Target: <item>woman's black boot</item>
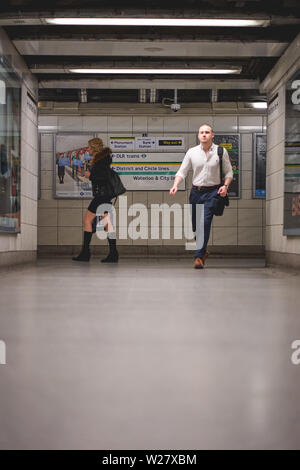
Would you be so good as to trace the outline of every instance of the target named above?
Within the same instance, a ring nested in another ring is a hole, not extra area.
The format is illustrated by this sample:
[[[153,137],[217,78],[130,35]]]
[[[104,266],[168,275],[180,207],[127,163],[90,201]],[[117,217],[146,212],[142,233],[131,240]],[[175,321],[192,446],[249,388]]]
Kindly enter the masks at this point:
[[[109,249],[109,253],[107,257],[101,260],[102,263],[117,263],[118,261],[119,256],[118,252],[116,248],[116,240],[117,239],[108,237]]]
[[[82,249],[80,253],[77,257],[73,257],[72,260],[77,261],[83,261],[88,262],[90,259],[90,251],[89,246],[92,236],[92,232],[86,232],[85,230],[84,235],[84,240]]]

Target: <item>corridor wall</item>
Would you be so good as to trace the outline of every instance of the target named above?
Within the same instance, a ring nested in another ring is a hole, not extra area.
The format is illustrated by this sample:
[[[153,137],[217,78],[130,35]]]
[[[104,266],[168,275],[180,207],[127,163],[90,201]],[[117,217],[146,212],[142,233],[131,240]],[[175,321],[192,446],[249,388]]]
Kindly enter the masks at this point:
[[[149,136],[184,136],[186,149],[196,145],[196,137],[200,123],[206,122],[212,125],[216,133],[241,133],[241,200],[231,200],[229,208],[225,210],[225,215],[214,219],[209,245],[214,253],[234,253],[260,255],[264,252],[265,200],[252,198],[252,133],[265,131],[266,119],[265,114],[246,110],[238,111],[236,103],[218,103],[220,109],[213,112],[209,104],[197,107],[183,107],[179,115],[173,115],[159,104],[154,105],[122,107],[99,104],[97,108],[75,103],[46,103],[40,110],[39,121],[39,131],[41,135],[41,198],[38,205],[38,250],[41,255],[56,254],[71,254],[77,252],[82,240],[82,221],[89,200],[53,199],[53,140],[51,132],[95,132],[107,145],[110,135],[126,136],[147,134]],[[122,254],[161,255],[174,255],[191,256],[190,252],[185,252],[185,240],[176,240],[172,235],[170,240],[158,239],[118,240]],[[189,174],[185,191],[178,192],[175,198],[171,198],[167,191],[127,191],[128,206],[133,203],[143,203],[149,208],[153,203],[187,204],[191,182],[191,174]],[[99,252],[106,250],[106,242],[98,239],[94,235],[92,243],[93,250]]]
[[[285,93],[286,83],[296,72],[300,70],[300,33],[279,60],[276,65],[263,82],[261,88],[261,92],[267,92],[270,101],[267,124],[267,166],[266,189],[266,257],[268,265],[278,265],[293,268],[300,269],[300,235],[284,235],[284,186],[285,164],[285,138],[286,110]]]
[[[38,173],[38,150],[37,127],[37,112],[38,88],[37,81],[30,72],[21,56],[20,56],[2,28],[0,28],[0,55],[10,64],[11,70],[17,74],[21,80],[21,190],[20,233],[6,233],[0,232],[0,266],[4,266],[35,261],[37,250],[37,195]]]

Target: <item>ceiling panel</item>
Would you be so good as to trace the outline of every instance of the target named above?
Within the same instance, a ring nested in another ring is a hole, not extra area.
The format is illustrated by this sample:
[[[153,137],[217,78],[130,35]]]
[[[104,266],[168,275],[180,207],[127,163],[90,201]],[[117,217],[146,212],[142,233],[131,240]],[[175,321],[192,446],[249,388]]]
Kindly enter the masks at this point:
[[[239,41],[231,42],[199,40],[190,41],[180,40],[166,41],[156,40],[155,42],[147,40],[132,41],[90,40],[86,41],[69,39],[53,40],[13,40],[14,44],[21,55],[72,56],[129,56],[152,57],[176,57],[180,56],[185,58],[214,57],[280,57],[289,44],[288,42],[247,42]]]
[[[178,0],[157,1],[107,0],[86,0],[53,0],[46,11],[39,0],[8,0],[0,4],[0,23],[31,70],[38,79],[42,96],[51,96],[59,101],[65,96],[70,100],[77,97],[81,88],[87,88],[90,100],[137,100],[139,88],[157,88],[159,98],[162,90],[179,89],[183,100],[211,99],[206,90],[218,89],[227,91],[218,95],[218,99],[226,101],[234,100],[234,90],[240,99],[247,98],[243,90],[248,90],[247,99],[259,96],[258,88],[300,31],[300,0],[274,0],[270,2],[251,0],[226,0],[212,1],[185,0],[184,4]],[[48,17],[117,17],[214,18],[237,18],[242,16],[246,18],[263,18],[269,20],[271,26],[261,27],[170,27],[62,26],[46,25],[44,19]],[[132,68],[153,67],[169,67],[174,66],[181,68],[212,66],[238,66],[242,68],[239,75],[218,76],[214,74],[193,76],[159,75],[104,75],[71,74],[68,68],[93,67],[128,67]]]

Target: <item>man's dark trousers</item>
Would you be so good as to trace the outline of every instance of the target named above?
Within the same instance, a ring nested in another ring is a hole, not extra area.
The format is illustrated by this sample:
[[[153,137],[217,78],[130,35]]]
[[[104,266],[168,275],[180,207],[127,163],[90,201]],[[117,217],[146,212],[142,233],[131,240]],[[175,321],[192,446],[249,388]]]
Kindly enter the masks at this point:
[[[199,191],[193,188],[190,193],[189,201],[192,206],[193,213],[194,212],[197,204],[204,204],[204,241],[203,246],[195,251],[194,257],[197,258],[197,257],[202,258],[205,254],[210,234],[210,230],[213,217],[212,207],[212,200],[214,196],[218,193],[218,188],[210,191]]]

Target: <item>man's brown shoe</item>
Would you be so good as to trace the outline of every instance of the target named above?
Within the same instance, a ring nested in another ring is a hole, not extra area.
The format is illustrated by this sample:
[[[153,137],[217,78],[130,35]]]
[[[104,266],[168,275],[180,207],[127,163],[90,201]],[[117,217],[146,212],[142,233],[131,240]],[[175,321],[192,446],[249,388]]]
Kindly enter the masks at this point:
[[[195,258],[194,263],[194,268],[197,269],[203,269],[204,265],[204,264],[201,258],[197,257],[199,258]]]
[[[205,262],[208,256],[209,256],[209,252],[207,250],[202,258],[203,265],[204,263],[205,265]]]

